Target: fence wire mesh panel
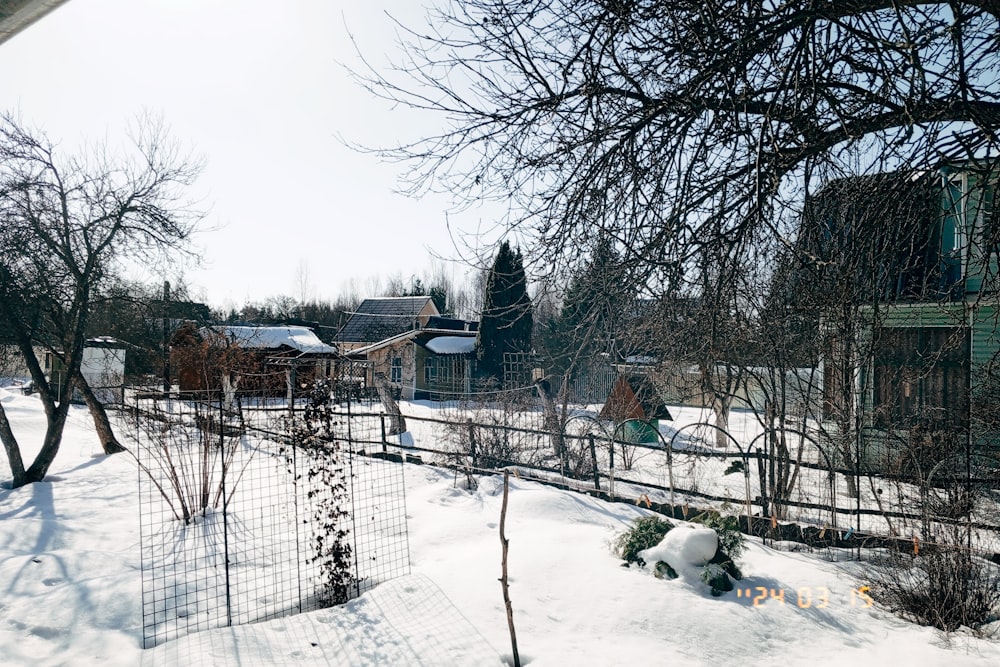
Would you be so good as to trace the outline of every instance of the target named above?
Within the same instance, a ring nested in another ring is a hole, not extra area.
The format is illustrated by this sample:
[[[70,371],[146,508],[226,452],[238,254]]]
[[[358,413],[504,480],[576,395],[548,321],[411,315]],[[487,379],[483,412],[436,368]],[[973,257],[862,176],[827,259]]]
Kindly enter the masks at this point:
[[[363,446],[352,445],[350,421],[334,414],[333,431],[311,442],[301,438],[305,404],[252,397],[185,396],[181,398],[137,398],[131,410],[133,444],[139,464],[140,518],[144,648],[196,631],[262,621],[346,601],[384,581],[409,572],[404,485],[397,445],[383,443],[387,459],[371,459]]]
[[[352,508],[358,594],[372,589],[380,583],[409,573],[408,540],[405,509],[405,493],[401,472],[403,468],[389,457],[385,459],[369,456],[352,456],[351,461],[351,473],[353,481]]]

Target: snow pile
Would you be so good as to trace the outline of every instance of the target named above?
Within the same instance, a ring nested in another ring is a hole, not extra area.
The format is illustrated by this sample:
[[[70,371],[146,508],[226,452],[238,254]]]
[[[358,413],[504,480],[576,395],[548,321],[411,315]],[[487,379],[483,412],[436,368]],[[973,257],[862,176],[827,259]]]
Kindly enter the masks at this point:
[[[698,580],[703,569],[715,555],[719,544],[717,532],[709,527],[681,524],[668,532],[658,545],[642,551],[638,554],[645,562],[654,564],[660,561],[666,562],[682,577],[692,582]]]
[[[444,355],[453,355],[470,354],[475,350],[476,338],[473,336],[438,336],[428,341],[426,344],[427,349],[437,354]]]

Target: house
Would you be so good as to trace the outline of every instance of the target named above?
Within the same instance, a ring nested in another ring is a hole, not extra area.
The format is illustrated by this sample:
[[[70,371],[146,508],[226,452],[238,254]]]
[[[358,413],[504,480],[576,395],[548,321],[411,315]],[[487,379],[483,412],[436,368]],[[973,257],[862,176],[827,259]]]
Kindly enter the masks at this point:
[[[431,296],[411,296],[409,297],[382,297],[365,299],[352,314],[334,340],[339,349],[346,354],[352,351],[391,339],[404,333],[426,327],[431,317],[439,317],[440,314]]]
[[[352,315],[336,338],[338,346],[350,359],[370,361],[370,377],[367,381],[372,383],[381,375],[402,398],[440,400],[466,394],[470,391],[475,364],[475,345],[478,322],[442,317],[430,297],[392,297],[366,299]]]
[[[241,326],[229,325],[197,328],[193,325],[185,325],[175,333],[170,343],[170,363],[181,391],[232,390],[248,391],[268,395],[285,395],[296,393],[313,380],[329,376],[334,362],[340,356],[335,348],[324,343],[308,328],[289,326]]]
[[[823,311],[823,420],[834,429],[845,430],[860,409],[861,422],[872,435],[865,444],[872,458],[887,462],[930,440],[964,442],[976,417],[971,410],[975,394],[992,381],[991,370],[1000,350],[997,268],[1000,223],[994,207],[998,171],[995,166],[966,164],[933,171],[905,172],[831,181],[807,206],[798,246],[803,265],[794,280],[811,280],[813,304]],[[984,433],[971,433],[978,446],[985,445]]]
[[[108,335],[85,340],[81,365],[81,373],[97,398],[104,403],[121,403],[123,399],[126,352],[126,345]],[[40,346],[33,346],[35,356],[57,396],[66,380],[66,371],[61,359],[52,351]],[[28,379],[30,374],[18,348],[13,345],[0,345],[0,377]],[[82,403],[83,397],[75,389],[71,400]]]

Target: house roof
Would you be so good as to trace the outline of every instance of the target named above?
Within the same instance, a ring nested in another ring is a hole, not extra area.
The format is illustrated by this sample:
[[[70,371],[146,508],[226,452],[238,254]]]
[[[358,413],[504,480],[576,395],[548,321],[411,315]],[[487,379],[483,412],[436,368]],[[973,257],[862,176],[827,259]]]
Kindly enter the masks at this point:
[[[352,358],[364,358],[371,352],[394,346],[406,341],[413,341],[424,348],[435,354],[444,355],[468,355],[475,351],[476,331],[464,331],[428,329],[413,329],[396,335],[369,345],[351,350],[345,354]]]
[[[278,349],[285,347],[309,354],[335,354],[337,349],[321,342],[317,336],[309,328],[292,326],[276,327],[232,326],[222,326],[201,330],[202,335],[220,335],[242,348],[251,349]]]
[[[365,299],[358,307],[336,337],[337,341],[349,343],[374,343],[388,339],[407,331],[419,328],[418,317],[422,314],[436,316],[438,312],[430,296],[416,297],[385,297]]]
[[[431,316],[428,320],[426,328],[431,329],[461,331],[469,331],[474,332],[478,330],[479,322],[474,320],[467,320],[443,316]]]
[[[355,348],[345,352],[345,356],[357,359],[363,359],[371,352],[396,345],[404,341],[410,341],[420,332],[417,330],[409,330],[377,342],[372,343],[363,347]]]
[[[780,289],[786,303],[796,305],[803,297],[869,299],[876,294],[883,300],[943,298],[950,289],[940,235],[943,216],[941,178],[936,173],[901,171],[842,178],[831,181],[807,200],[793,254],[782,259],[776,270],[776,288]]]

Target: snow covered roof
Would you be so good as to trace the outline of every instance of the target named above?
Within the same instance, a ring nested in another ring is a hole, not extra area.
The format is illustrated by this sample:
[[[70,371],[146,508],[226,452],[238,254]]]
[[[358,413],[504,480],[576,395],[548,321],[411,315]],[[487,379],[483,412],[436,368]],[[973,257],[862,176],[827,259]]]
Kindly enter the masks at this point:
[[[444,355],[448,355],[469,354],[475,350],[476,338],[468,336],[449,336],[445,335],[436,337],[429,340],[424,346],[433,353]]]
[[[288,347],[304,353],[317,354],[331,354],[336,353],[336,349],[320,341],[314,332],[305,327],[290,326],[278,327],[228,326],[213,327],[210,331],[223,336],[241,347],[251,349],[277,349],[283,347]]]

